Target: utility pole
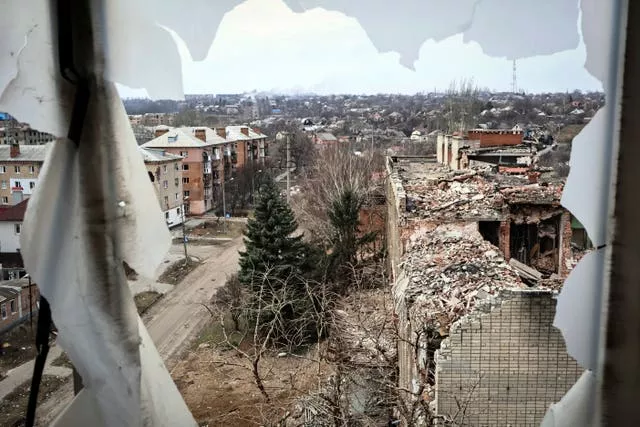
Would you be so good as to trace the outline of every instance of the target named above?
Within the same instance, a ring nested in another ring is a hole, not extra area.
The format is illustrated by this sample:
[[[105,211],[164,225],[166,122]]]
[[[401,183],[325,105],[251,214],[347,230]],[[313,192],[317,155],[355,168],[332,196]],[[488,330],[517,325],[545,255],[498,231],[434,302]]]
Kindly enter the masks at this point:
[[[373,125],[372,125],[371,142],[371,152],[373,155],[374,147],[374,131],[375,129]]]
[[[189,258],[188,260],[187,246],[186,225],[185,205],[188,200],[188,196],[183,198],[182,211],[182,220],[183,218],[182,225],[183,243],[184,249],[185,265],[188,264]]]
[[[226,205],[225,188],[226,180],[224,176],[224,172],[223,171],[222,185],[222,189],[223,209],[223,227],[225,232],[227,231],[226,222]]]
[[[286,183],[287,199],[287,203],[289,203],[290,199],[290,137],[289,133],[287,133],[286,142],[286,166],[287,170],[286,175],[287,182]]]

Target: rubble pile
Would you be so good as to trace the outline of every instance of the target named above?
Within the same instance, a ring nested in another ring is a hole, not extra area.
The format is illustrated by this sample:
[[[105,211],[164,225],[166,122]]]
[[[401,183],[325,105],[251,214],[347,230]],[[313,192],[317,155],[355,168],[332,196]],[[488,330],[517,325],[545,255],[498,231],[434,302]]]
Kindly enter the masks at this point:
[[[543,184],[536,184],[526,185],[502,189],[500,192],[503,196],[506,203],[513,204],[529,204],[552,205],[559,205],[563,189],[563,185],[558,185],[542,183]]]
[[[330,357],[338,357],[343,361],[353,365],[372,366],[385,365],[396,357],[395,334],[393,319],[393,305],[390,294],[383,289],[377,289],[357,292],[341,300],[334,312],[332,338],[329,350]]]
[[[403,259],[404,268],[409,280],[405,296],[407,306],[411,307],[411,318],[424,318],[424,322],[439,329],[442,335],[447,335],[450,325],[461,317],[471,312],[478,303],[490,299],[503,289],[524,289],[528,288],[504,259],[497,248],[485,241],[472,224],[466,225],[447,224],[437,226],[434,230],[413,237]]]
[[[417,173],[406,169],[402,171],[404,189],[406,193],[406,209],[408,213],[425,219],[443,220],[448,222],[462,220],[480,219],[485,220],[499,220],[506,215],[506,206],[512,204],[524,204],[559,205],[563,187],[561,184],[548,182],[530,183],[526,176],[510,176],[492,173],[489,169],[479,169],[452,171],[445,169],[440,165],[425,165],[428,173]]]
[[[418,215],[423,218],[436,219],[446,219],[447,221],[474,218],[500,218],[504,204],[504,200],[495,185],[475,173],[470,173],[465,175],[450,177],[444,176],[436,181],[421,183],[412,183],[404,186],[407,193],[407,211]]]

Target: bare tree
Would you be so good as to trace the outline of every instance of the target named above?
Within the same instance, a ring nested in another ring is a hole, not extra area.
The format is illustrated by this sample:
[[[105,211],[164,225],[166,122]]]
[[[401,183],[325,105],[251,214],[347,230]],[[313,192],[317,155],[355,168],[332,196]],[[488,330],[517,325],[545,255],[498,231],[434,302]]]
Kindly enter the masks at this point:
[[[377,170],[378,157],[365,155],[361,156],[355,155],[347,143],[326,148],[318,152],[316,160],[307,178],[302,185],[301,196],[293,199],[292,205],[301,224],[305,224],[305,228],[316,240],[327,245],[331,244],[334,230],[331,225],[328,213],[333,204],[341,198],[346,191],[351,191],[359,198],[366,198],[380,185],[373,180],[373,173]]]

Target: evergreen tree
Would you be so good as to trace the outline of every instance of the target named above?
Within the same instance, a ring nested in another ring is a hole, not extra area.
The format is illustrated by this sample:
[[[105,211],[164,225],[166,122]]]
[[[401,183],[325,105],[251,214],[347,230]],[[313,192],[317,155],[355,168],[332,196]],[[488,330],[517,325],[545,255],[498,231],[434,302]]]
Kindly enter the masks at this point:
[[[276,183],[271,179],[267,179],[261,186],[255,209],[255,218],[249,219],[244,239],[246,250],[240,253],[240,267],[239,280],[245,285],[251,288],[258,286],[265,277],[278,280],[285,280],[293,276],[303,277],[311,268],[308,247],[302,240],[302,234],[294,235],[298,226],[291,208],[282,197]]]

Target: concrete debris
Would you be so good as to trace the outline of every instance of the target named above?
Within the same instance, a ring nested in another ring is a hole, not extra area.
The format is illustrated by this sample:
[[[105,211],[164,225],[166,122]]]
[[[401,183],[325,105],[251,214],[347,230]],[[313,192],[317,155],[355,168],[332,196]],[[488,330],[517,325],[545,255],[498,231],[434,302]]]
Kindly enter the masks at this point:
[[[437,226],[432,231],[421,234],[412,239],[403,259],[404,268],[409,280],[405,295],[407,304],[410,308],[412,318],[423,318],[425,324],[436,327],[444,335],[448,334],[449,325],[461,317],[471,312],[479,302],[490,299],[503,289],[524,289],[528,288],[493,245],[484,240],[473,223],[469,224],[445,224]]]
[[[468,220],[499,220],[507,215],[506,205],[547,205],[559,207],[563,186],[562,182],[544,182],[530,183],[529,177],[497,174],[488,169],[451,171],[441,165],[422,163],[419,169],[412,164],[404,164],[398,168],[403,179],[402,183],[406,196],[406,212],[421,218],[451,221]]]

